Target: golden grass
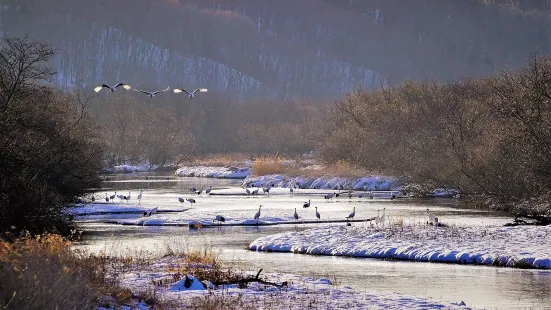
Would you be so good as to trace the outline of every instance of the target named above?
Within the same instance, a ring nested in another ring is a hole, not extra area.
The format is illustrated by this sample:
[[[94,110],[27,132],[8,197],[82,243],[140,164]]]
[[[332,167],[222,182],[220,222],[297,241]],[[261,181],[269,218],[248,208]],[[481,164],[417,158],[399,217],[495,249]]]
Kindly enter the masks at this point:
[[[18,239],[11,243],[0,240],[0,308],[5,309],[89,309],[93,307],[97,298],[93,284],[88,280],[93,277],[93,271],[82,264],[76,255],[71,251],[69,242],[56,235],[46,235],[33,238],[28,236]]]
[[[203,156],[199,158],[195,158],[187,164],[193,165],[200,166],[212,166],[216,167],[231,166],[237,166],[252,158],[249,155],[241,153],[229,153],[227,154],[211,154]]]
[[[277,174],[285,175],[291,177],[301,176],[310,177],[334,176],[337,177],[362,177],[370,174],[367,170],[356,167],[345,161],[340,161],[330,164],[322,164],[314,165],[310,162],[306,162],[287,160],[276,157],[262,157],[255,160],[252,167],[252,172],[253,176],[257,176]]]
[[[252,169],[252,174],[255,176],[267,175],[276,174],[286,174],[286,175],[290,172],[289,166],[284,165],[281,159],[277,157],[259,157],[253,162]]]

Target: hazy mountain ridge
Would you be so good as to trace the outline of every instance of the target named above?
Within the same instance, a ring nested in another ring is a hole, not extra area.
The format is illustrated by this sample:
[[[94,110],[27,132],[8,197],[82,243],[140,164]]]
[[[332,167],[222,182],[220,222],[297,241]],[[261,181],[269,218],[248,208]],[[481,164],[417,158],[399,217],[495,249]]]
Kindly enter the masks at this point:
[[[55,64],[60,74],[57,82],[64,88],[114,80],[130,75],[132,82],[144,87],[162,87],[166,85],[204,86],[229,96],[243,99],[266,96],[280,98],[308,97],[313,98],[335,98],[359,85],[378,87],[383,79],[395,83],[408,79],[431,79],[450,80],[471,76],[483,76],[508,66],[517,67],[524,63],[527,52],[538,49],[549,52],[548,30],[543,19],[507,14],[498,9],[474,2],[428,1],[409,2],[387,1],[347,1],[315,0],[292,1],[230,0],[188,1],[184,4],[171,1],[121,0],[71,3],[55,0],[45,3],[34,0],[13,1],[2,18],[3,29],[9,33],[26,32],[52,42],[58,53]]]

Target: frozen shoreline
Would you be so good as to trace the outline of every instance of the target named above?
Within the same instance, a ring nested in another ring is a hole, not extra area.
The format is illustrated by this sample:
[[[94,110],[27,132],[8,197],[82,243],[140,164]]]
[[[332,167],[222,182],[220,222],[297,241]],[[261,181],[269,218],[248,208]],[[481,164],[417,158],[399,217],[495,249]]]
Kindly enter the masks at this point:
[[[470,309],[458,301],[454,303],[448,302],[438,302],[424,298],[391,293],[358,292],[348,287],[334,285],[330,279],[299,276],[290,274],[272,273],[263,273],[260,278],[273,283],[288,283],[283,287],[266,286],[260,283],[250,283],[246,288],[240,288],[236,285],[225,285],[215,289],[210,283],[205,283],[206,288],[192,275],[187,276],[193,281],[187,289],[183,284],[184,274],[181,280],[173,280],[165,286],[156,287],[156,294],[164,300],[178,300],[180,308],[191,306],[195,298],[223,298],[228,302],[236,298],[255,309],[346,309]],[[162,258],[149,266],[147,270],[136,271],[132,270],[122,276],[121,284],[134,292],[146,292],[150,289],[151,283],[159,282],[173,278],[165,271],[174,265],[174,258]],[[252,271],[248,275],[255,275]]]
[[[466,227],[400,226],[372,227],[365,225],[361,227],[352,227],[334,226],[310,229],[300,232],[289,232],[258,238],[249,245],[249,250],[275,252],[288,252],[304,254],[327,255],[405,260],[424,262],[434,262],[501,266],[523,268],[551,269],[551,226],[485,227]]]

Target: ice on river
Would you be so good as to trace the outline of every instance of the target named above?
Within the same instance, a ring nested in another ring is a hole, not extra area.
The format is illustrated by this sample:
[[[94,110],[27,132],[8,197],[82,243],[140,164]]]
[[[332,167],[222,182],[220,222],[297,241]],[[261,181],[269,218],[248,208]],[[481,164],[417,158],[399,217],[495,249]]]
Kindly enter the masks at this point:
[[[342,225],[309,229],[301,232],[287,232],[258,238],[249,245],[250,250],[326,255],[407,260],[433,262],[489,265],[515,267],[551,269],[551,226],[485,227],[452,226],[442,227],[413,225],[377,227],[368,225],[348,227]]]

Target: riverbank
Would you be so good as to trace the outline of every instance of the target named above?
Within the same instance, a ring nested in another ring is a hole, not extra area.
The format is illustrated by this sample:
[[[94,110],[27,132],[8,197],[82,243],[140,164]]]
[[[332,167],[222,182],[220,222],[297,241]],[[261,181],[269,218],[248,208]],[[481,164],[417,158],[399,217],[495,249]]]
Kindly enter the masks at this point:
[[[315,228],[299,232],[289,232],[258,238],[249,245],[249,250],[273,252],[288,252],[304,254],[374,258],[430,262],[484,265],[523,268],[551,269],[551,226],[485,227],[459,226],[442,227],[419,225],[389,225],[382,227],[364,225],[351,227],[334,226]]]
[[[196,274],[176,273],[189,270],[183,258],[167,257],[156,261],[150,264],[129,270],[120,276],[121,285],[129,289],[135,294],[141,296],[151,295],[153,290],[157,299],[162,300],[163,304],[178,308],[213,309],[370,309],[469,309],[459,301],[454,303],[450,302],[434,302],[429,299],[392,293],[388,294],[359,292],[347,287],[338,285],[328,278],[308,277],[277,273],[261,273],[259,279],[264,282],[251,282],[243,284],[231,284],[215,286],[209,281],[201,281],[199,274],[212,275],[209,264],[196,264],[193,268]],[[257,271],[242,271],[237,269],[216,267],[223,274],[232,273],[236,282],[256,277]]]

